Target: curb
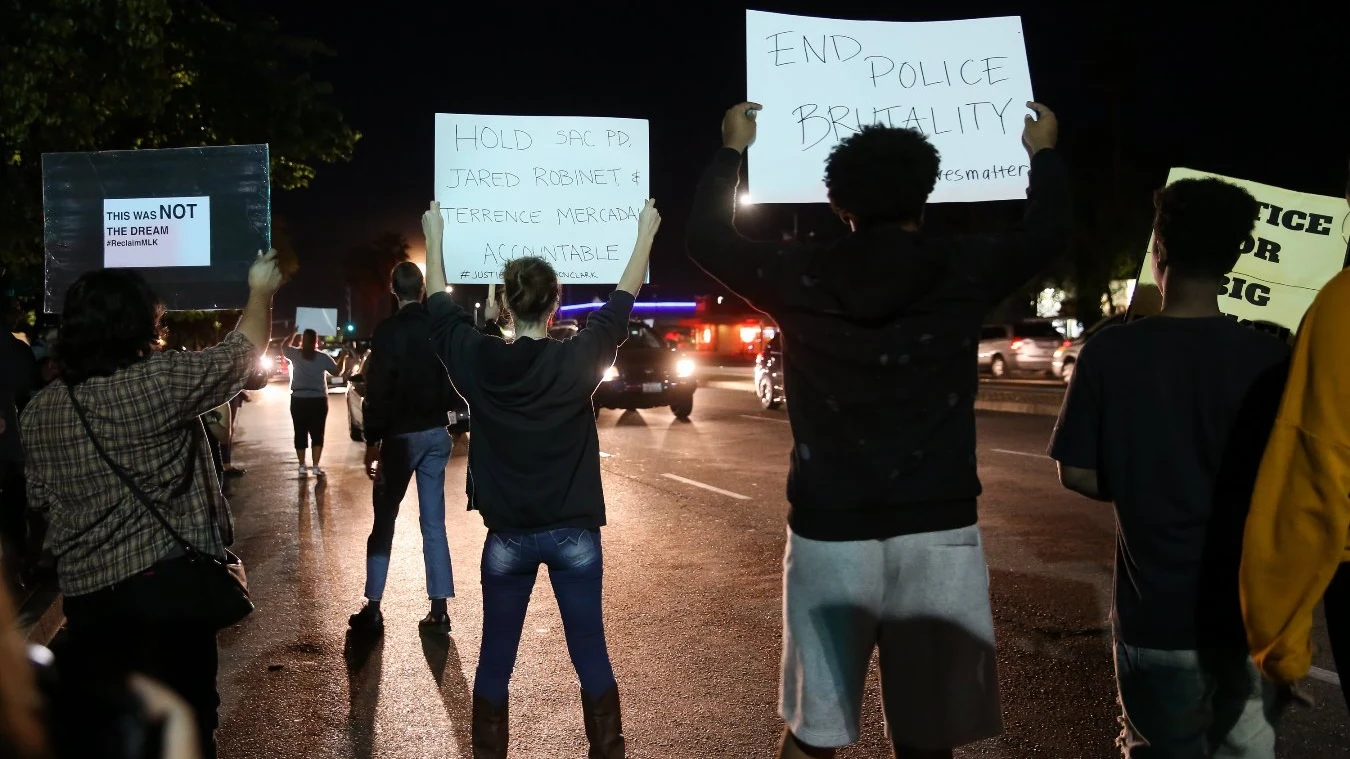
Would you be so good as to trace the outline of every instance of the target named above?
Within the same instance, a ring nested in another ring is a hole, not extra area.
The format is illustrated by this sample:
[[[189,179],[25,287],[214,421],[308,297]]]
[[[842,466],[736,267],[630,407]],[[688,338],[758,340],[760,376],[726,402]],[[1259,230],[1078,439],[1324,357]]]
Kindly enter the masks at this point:
[[[1020,414],[1058,417],[1062,407],[1057,404],[1001,401],[985,401],[977,399],[975,405],[976,411],[987,411]]]

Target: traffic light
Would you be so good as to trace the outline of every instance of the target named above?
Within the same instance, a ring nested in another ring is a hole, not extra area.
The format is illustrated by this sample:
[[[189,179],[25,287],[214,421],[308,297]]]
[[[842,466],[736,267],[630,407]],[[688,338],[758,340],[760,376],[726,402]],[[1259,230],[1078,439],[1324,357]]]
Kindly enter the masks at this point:
[[[348,322],[345,327],[346,332],[350,333],[354,332],[355,327],[353,323]]]

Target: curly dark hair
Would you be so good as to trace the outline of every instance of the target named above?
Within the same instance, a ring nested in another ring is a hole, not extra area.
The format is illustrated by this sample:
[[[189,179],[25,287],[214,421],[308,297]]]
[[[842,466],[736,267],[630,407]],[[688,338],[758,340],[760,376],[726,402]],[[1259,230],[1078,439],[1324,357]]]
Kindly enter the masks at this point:
[[[863,225],[891,222],[913,222],[919,220],[926,202],[936,185],[940,166],[940,154],[923,134],[917,130],[870,125],[839,143],[831,152],[826,163],[825,181],[830,202],[837,210],[850,213]]]
[[[1241,254],[1241,247],[1253,230],[1260,205],[1245,189],[1216,178],[1178,180],[1155,195],[1156,214],[1155,231],[1166,252],[1165,262],[1168,269],[1185,277],[1215,279],[1223,276],[1235,266]]]
[[[87,273],[79,277],[67,290],[59,339],[61,349],[59,359],[62,379],[73,385],[92,377],[108,376],[143,359],[155,350],[155,345],[164,335],[162,321],[165,307],[142,276],[127,270],[105,269]]]
[[[506,264],[503,271],[504,290],[504,303],[513,320],[518,324],[539,324],[548,322],[557,310],[561,296],[561,289],[555,270],[545,259],[531,256],[513,259]]]

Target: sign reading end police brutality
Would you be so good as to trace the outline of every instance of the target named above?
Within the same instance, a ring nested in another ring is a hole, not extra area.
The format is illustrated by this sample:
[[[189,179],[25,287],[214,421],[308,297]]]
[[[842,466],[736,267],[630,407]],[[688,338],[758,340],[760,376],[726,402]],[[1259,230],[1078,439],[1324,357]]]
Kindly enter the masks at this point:
[[[435,196],[446,218],[444,253],[447,278],[452,283],[499,283],[503,266],[515,257],[536,256],[551,262],[563,283],[616,284],[629,259],[636,237],[638,215],[648,197],[649,127],[645,120],[579,117],[543,117],[436,114]]]
[[[1020,17],[908,23],[840,20],[746,11],[747,91],[750,99],[765,107],[758,115],[758,135],[749,160],[749,188],[755,202],[812,203],[828,200],[822,177],[828,152],[840,141],[873,124],[920,130],[942,154],[941,169],[931,202],[971,202],[1025,198],[1029,167],[1020,137],[1032,90]]]
[[[1169,173],[1168,184],[1185,179],[1216,178],[1244,188],[1260,203],[1252,233],[1243,244],[1237,265],[1221,280],[1219,306],[1224,314],[1242,323],[1276,333],[1295,331],[1320,289],[1343,268],[1346,252],[1341,233],[1350,212],[1344,199],[1301,193],[1261,184],[1178,167]],[[1146,253],[1131,310],[1145,316],[1155,312],[1158,301],[1151,261]],[[1150,238],[1149,251],[1155,242]]]

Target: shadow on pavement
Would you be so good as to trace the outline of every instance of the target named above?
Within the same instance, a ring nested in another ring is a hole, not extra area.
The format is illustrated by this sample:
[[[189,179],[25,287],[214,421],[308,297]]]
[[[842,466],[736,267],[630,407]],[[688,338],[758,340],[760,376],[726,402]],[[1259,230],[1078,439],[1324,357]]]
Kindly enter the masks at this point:
[[[455,641],[449,636],[421,635],[421,644],[426,661],[440,692],[460,756],[467,757],[472,756],[471,737],[471,712],[472,696],[464,674]]]
[[[348,730],[352,756],[356,759],[372,759],[374,752],[375,724],[377,715],[380,685],[382,675],[384,639],[382,634],[367,635],[353,634],[349,630],[343,655],[347,665],[349,692],[349,721]]]

